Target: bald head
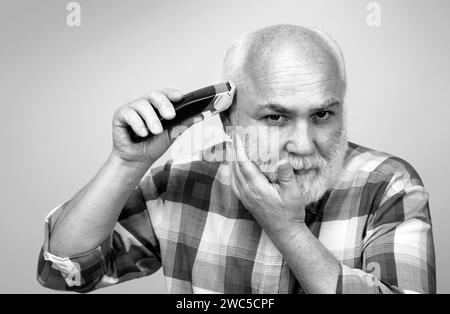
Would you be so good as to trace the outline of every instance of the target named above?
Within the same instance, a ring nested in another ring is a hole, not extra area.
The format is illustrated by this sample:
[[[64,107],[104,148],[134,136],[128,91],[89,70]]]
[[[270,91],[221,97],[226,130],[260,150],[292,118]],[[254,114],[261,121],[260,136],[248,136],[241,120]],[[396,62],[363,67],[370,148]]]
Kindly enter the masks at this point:
[[[245,34],[228,49],[224,62],[224,78],[233,81],[238,85],[251,84],[260,93],[274,87],[278,93],[289,92],[316,82],[333,81],[344,93],[346,85],[345,68],[343,58],[338,45],[330,36],[323,32],[294,25],[275,25],[258,30],[254,32]]]

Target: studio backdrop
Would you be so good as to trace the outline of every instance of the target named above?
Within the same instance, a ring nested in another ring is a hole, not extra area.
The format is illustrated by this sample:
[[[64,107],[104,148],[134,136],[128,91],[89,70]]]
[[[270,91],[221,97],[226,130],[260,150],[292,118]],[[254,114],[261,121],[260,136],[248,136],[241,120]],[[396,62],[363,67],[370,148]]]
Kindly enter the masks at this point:
[[[317,27],[329,33],[341,46],[347,66],[348,88],[346,99],[349,140],[358,144],[393,154],[410,162],[419,173],[429,193],[437,261],[437,292],[450,292],[450,237],[447,181],[450,176],[449,168],[450,66],[449,56],[450,2],[443,0],[314,0],[310,0],[144,1],[97,0],[61,1],[3,0],[0,4],[0,126],[1,130],[0,181],[1,200],[0,205],[0,292],[50,293],[36,282],[37,259],[44,235],[44,218],[51,209],[72,197],[97,171],[111,151],[111,122],[114,111],[121,105],[154,89],[173,87],[185,92],[221,81],[222,62],[226,48],[243,33],[273,24],[288,23]],[[165,292],[161,269],[155,275],[95,292],[148,293]],[[179,150],[190,141],[187,132],[174,148]]]

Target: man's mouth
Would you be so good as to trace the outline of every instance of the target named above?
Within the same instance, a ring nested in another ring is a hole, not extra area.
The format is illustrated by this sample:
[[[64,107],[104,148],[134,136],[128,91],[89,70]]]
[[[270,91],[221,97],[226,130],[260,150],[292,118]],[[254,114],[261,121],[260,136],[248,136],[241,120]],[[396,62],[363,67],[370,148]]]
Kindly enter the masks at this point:
[[[316,174],[318,170],[317,168],[312,168],[306,169],[302,168],[304,169],[294,169],[294,174],[297,175],[301,175]]]

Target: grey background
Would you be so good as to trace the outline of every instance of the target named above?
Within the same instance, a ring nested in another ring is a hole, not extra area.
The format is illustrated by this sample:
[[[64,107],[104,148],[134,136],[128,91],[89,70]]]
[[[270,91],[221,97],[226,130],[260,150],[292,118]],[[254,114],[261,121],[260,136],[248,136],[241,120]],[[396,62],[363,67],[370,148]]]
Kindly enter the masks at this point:
[[[297,0],[257,1],[228,0],[224,1],[104,1],[81,1],[81,28],[71,28],[66,25],[66,6],[69,1],[32,1],[2,0],[0,6],[0,102],[1,107],[0,202],[0,292],[18,292],[39,293],[52,292],[39,286],[35,278],[37,256],[43,239],[43,219],[52,208],[68,199],[92,177],[105,160],[111,148],[111,120],[114,110],[122,104],[150,90],[170,86],[186,92],[207,85],[221,81],[221,64],[226,47],[243,32],[276,23],[292,23],[318,27],[328,32],[340,43],[346,59],[349,85],[346,104],[349,108],[349,139],[360,144],[391,153],[407,160],[417,169],[429,191],[437,256],[438,292],[450,292],[450,252],[447,240],[450,234],[446,184],[450,175],[448,166],[450,77],[449,50],[450,2],[443,0],[418,1],[404,0],[379,1],[382,11],[381,27],[369,27],[366,23],[368,1],[360,0],[301,1]],[[150,293],[165,292],[161,271],[153,276],[105,289],[98,292]]]

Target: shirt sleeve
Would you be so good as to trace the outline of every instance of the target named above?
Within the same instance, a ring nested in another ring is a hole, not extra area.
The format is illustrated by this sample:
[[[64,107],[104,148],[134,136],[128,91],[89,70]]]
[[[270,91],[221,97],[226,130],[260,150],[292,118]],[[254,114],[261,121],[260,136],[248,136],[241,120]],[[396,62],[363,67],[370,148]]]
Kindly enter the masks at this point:
[[[45,219],[45,232],[44,243],[39,254],[37,274],[37,280],[42,286],[57,290],[88,292],[103,287],[149,275],[157,271],[161,266],[161,257],[159,244],[154,232],[147,207],[147,203],[154,207],[162,207],[165,203],[160,196],[165,190],[163,184],[167,183],[168,164],[150,170],[133,191],[122,210],[118,220],[111,235],[104,240],[97,248],[79,255],[67,257],[55,256],[49,252],[49,243],[52,231],[65,207],[65,203],[55,208]]]
[[[389,182],[379,204],[375,204],[375,209],[368,221],[366,234],[364,242],[362,261],[363,269],[355,269],[341,264],[337,287],[337,293],[436,293],[435,257],[431,219],[429,209],[429,197],[419,177],[412,167],[407,164],[407,170],[393,176]]]

